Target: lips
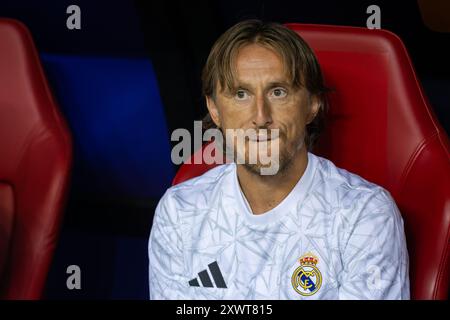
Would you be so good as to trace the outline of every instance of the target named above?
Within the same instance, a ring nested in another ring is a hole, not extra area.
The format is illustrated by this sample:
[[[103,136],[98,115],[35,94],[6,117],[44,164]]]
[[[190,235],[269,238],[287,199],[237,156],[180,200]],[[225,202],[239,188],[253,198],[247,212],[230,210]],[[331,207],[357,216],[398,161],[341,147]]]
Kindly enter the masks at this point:
[[[255,142],[259,142],[270,141],[271,139],[270,137],[266,136],[256,136],[258,137],[253,137],[249,138],[249,140]]]
[[[274,131],[273,131],[269,134],[258,134],[249,136],[249,140],[255,142],[262,142],[269,141],[277,139],[279,135],[278,132]]]

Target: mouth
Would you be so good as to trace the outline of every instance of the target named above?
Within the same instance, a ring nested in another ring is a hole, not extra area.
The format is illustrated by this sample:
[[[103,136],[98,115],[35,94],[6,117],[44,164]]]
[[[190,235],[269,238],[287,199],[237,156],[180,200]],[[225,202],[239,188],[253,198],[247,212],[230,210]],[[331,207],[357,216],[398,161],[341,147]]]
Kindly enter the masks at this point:
[[[268,134],[264,134],[254,135],[249,137],[249,141],[254,142],[264,142],[278,139],[279,136],[278,133],[273,132],[269,135]]]
[[[271,141],[272,139],[266,136],[267,137],[261,137],[249,138],[249,141],[254,142],[260,142]]]

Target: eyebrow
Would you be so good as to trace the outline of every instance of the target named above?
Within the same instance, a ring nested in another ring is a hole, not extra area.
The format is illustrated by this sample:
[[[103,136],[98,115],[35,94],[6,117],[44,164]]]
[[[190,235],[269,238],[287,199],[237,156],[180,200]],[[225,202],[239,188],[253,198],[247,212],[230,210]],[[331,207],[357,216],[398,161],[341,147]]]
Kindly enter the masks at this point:
[[[290,86],[292,85],[285,81],[271,81],[270,83],[269,81],[267,88],[282,87],[292,87]],[[236,89],[240,88],[245,89],[253,87],[249,84],[244,82],[241,82],[237,81],[237,83],[235,87],[235,89]]]
[[[269,88],[280,87],[291,87],[291,84],[287,83],[289,82],[281,81],[277,81],[273,82],[270,82],[269,84]]]

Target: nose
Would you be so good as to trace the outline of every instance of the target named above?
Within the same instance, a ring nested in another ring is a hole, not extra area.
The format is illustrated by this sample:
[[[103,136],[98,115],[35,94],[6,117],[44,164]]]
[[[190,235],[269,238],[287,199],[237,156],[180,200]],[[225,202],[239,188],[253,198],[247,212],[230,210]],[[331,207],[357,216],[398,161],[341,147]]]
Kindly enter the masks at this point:
[[[266,100],[264,96],[258,96],[256,100],[256,112],[254,116],[253,123],[254,126],[258,128],[262,127],[266,127],[272,124],[271,110],[269,104]]]

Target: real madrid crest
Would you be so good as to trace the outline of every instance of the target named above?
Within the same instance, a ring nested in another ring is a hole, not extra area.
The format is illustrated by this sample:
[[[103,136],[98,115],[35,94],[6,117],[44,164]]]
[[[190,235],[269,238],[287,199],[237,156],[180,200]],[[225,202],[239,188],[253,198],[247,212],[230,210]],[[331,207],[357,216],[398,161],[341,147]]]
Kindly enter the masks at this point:
[[[292,285],[295,291],[301,295],[306,296],[310,296],[316,293],[320,289],[322,282],[322,277],[321,273],[317,267],[319,261],[317,257],[311,253],[308,253],[300,257],[299,261],[300,265],[294,272],[291,279]]]

